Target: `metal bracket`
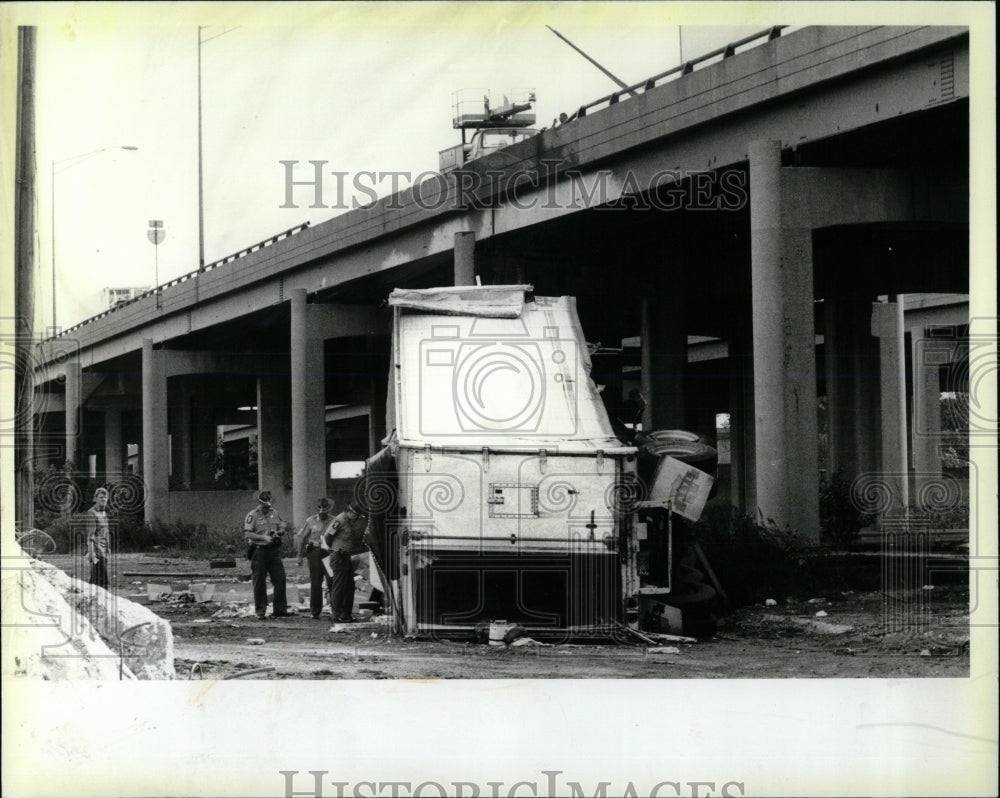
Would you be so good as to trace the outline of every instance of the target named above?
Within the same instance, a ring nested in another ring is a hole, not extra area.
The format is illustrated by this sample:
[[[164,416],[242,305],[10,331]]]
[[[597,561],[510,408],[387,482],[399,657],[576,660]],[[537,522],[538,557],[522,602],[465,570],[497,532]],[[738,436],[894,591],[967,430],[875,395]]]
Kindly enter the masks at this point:
[[[429,472],[431,468],[432,458],[431,452],[431,448],[428,443],[424,448],[423,453],[425,460],[424,464],[425,472]]]
[[[482,458],[484,472],[489,470],[489,459],[490,453],[488,447],[483,447],[482,452]]]
[[[602,472],[604,463],[604,451],[599,449],[596,454],[596,463],[598,472]]]
[[[546,473],[547,465],[547,450],[543,448],[539,450],[539,469],[542,474]]]

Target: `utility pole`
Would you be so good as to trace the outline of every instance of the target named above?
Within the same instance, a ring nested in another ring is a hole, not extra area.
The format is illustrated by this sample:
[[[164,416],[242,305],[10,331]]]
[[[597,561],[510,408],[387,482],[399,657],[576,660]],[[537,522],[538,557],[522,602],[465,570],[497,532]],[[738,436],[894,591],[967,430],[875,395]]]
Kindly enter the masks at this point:
[[[199,234],[199,269],[203,270],[205,265],[204,248],[204,218],[203,195],[203,154],[202,131],[202,81],[201,58],[202,41],[201,32],[204,26],[198,26],[197,84],[197,114],[198,136],[198,212]]]
[[[34,344],[34,292],[33,277],[35,262],[35,193],[36,189],[35,158],[35,58],[36,27],[22,25],[18,30],[18,73],[16,118],[15,271],[15,414],[15,520],[23,532],[33,528],[33,432],[34,382],[32,348]]]
[[[205,265],[204,242],[204,201],[203,178],[203,144],[202,121],[202,45],[241,27],[237,25],[222,32],[203,40],[201,31],[210,26],[198,26],[197,79],[197,115],[198,137],[198,214],[199,236],[199,270],[203,270]]]

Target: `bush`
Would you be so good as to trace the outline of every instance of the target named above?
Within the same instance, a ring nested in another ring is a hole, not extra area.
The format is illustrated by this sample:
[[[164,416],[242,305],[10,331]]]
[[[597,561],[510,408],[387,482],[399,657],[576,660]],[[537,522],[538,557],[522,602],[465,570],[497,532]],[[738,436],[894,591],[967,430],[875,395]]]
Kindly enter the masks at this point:
[[[705,554],[732,604],[738,605],[762,602],[765,598],[782,598],[811,592],[813,581],[804,547],[796,533],[789,529],[779,529],[772,519],[754,518],[733,507],[707,512],[697,524],[683,526],[677,543],[682,544],[685,526],[692,539],[702,543]]]
[[[821,540],[829,546],[846,548],[857,542],[861,529],[875,522],[875,515],[861,512],[855,505],[851,497],[851,484],[838,472],[822,481],[819,495]]]

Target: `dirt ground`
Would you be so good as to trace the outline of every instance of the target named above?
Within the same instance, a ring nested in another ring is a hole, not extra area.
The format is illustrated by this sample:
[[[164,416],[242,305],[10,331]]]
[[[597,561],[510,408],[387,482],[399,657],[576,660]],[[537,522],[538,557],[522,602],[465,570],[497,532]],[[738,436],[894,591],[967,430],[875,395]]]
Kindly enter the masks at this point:
[[[721,617],[716,635],[691,643],[665,642],[661,645],[572,642],[544,645],[531,642],[516,646],[495,646],[464,640],[407,640],[391,636],[385,618],[372,617],[352,624],[334,625],[327,614],[314,621],[307,608],[307,570],[286,559],[289,585],[301,585],[302,600],[292,617],[259,620],[253,615],[247,562],[238,560],[236,568],[210,569],[208,561],[158,556],[154,554],[119,554],[112,573],[116,593],[146,604],[173,626],[177,678],[351,679],[500,678],[758,678],[963,677],[969,674],[968,587],[942,586],[906,594],[848,593],[734,609]],[[209,601],[190,601],[190,583],[210,583],[215,593]],[[149,600],[147,583],[169,584],[173,593],[164,600]],[[74,567],[69,557],[51,556],[44,558],[72,574]],[[369,590],[361,567],[355,601],[366,600]]]

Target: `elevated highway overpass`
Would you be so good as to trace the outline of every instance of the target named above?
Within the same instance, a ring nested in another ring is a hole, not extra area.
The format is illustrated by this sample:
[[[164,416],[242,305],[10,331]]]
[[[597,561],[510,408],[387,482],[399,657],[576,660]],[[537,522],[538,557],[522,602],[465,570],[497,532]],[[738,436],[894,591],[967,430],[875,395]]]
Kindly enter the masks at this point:
[[[192,519],[193,512],[238,518],[250,491],[216,492],[210,457],[218,424],[255,424],[257,482],[277,492],[279,510],[299,524],[327,488],[327,463],[366,456],[383,436],[389,324],[382,303],[392,287],[531,282],[539,295],[575,294],[587,340],[601,343],[593,369],[613,416],[625,416],[629,389],[639,387],[649,400],[644,425],[691,428],[714,436],[716,414],[729,413],[732,425],[731,504],[813,536],[818,534],[818,480],[821,466],[850,477],[879,472],[895,473],[897,500],[905,503],[914,478],[932,481],[942,468],[933,437],[941,430],[930,401],[948,364],[961,356],[968,284],[969,45],[967,29],[948,27],[815,27],[778,37],[772,32],[689,70],[682,67],[644,83],[637,96],[611,95],[577,112],[570,121],[475,162],[314,226],[302,226],[170,283],[46,340],[39,346],[36,373],[36,467],[68,458],[80,466],[94,457],[96,478],[112,480],[126,470],[127,446],[139,445],[147,520]],[[320,165],[310,180],[287,185],[287,206],[333,205],[336,179]],[[943,362],[927,365],[918,356],[937,329],[951,331]],[[827,397],[830,452],[820,464],[816,397]],[[720,341],[725,357],[691,358],[687,341],[695,335]],[[640,340],[632,370],[621,341]]]

